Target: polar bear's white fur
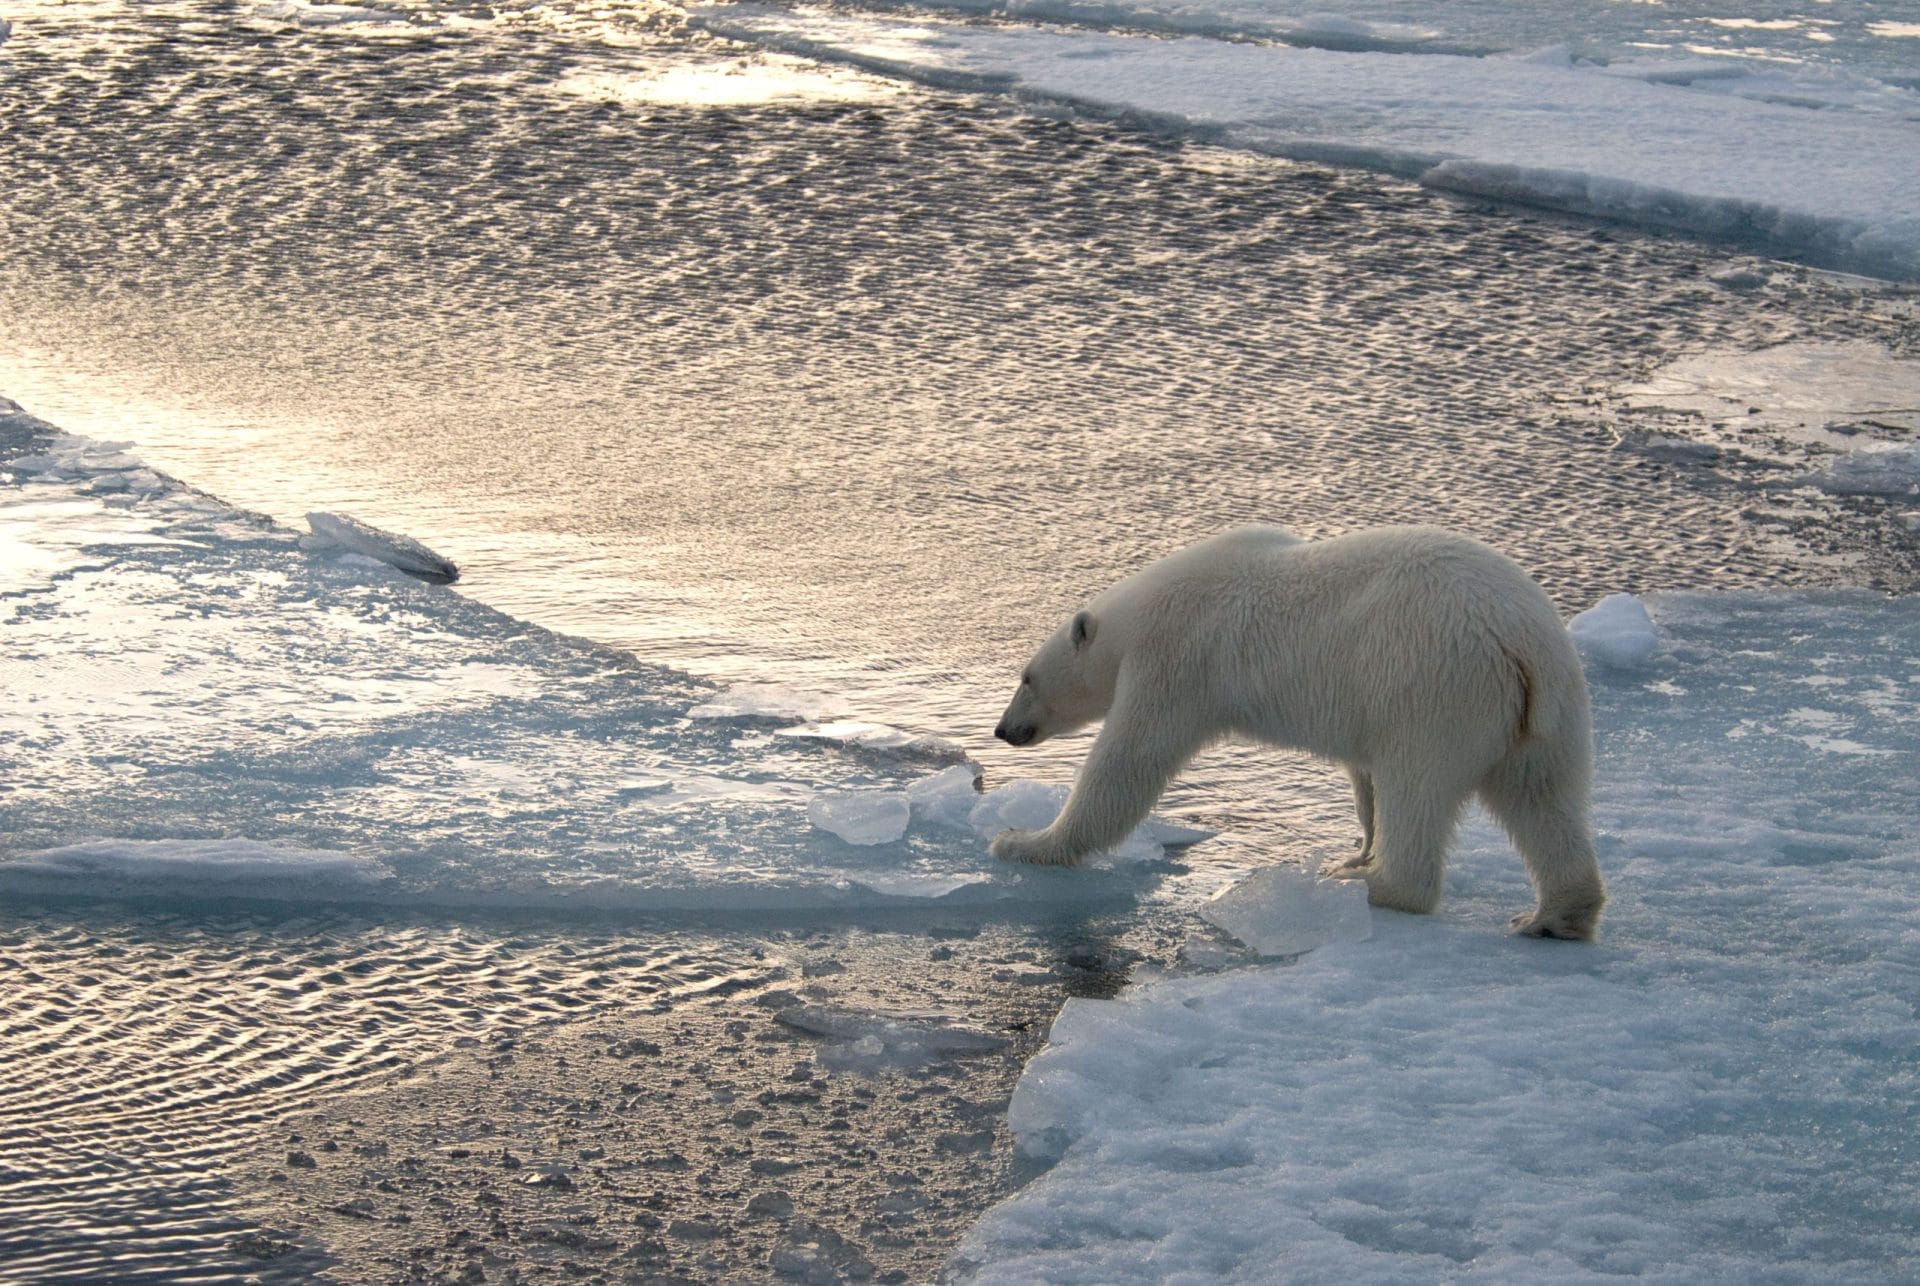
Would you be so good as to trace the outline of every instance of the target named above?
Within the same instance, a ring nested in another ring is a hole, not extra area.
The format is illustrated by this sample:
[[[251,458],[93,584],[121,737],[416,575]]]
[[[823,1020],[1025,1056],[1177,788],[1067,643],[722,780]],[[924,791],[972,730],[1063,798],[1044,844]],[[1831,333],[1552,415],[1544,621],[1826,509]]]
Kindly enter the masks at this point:
[[[1364,839],[1356,857],[1327,865],[1326,874],[1366,880],[1374,905],[1427,913],[1440,902],[1445,851],[1463,803],[1474,793],[1508,832],[1527,865],[1539,907],[1514,919],[1514,930],[1538,936],[1591,939],[1606,899],[1587,821],[1592,760],[1589,694],[1573,643],[1544,592],[1511,560],[1481,543],[1431,527],[1388,527],[1310,543],[1272,527],[1246,527],[1209,539],[1155,562],[1096,597],[1053,635],[1032,659],[995,734],[1015,746],[1029,745],[1106,719],[1060,816],[1043,831],[1002,831],[990,850],[1004,860],[1070,865],[1118,842],[1145,818],[1168,782],[1206,744],[1236,735],[1309,752],[1345,766],[1353,784]]]

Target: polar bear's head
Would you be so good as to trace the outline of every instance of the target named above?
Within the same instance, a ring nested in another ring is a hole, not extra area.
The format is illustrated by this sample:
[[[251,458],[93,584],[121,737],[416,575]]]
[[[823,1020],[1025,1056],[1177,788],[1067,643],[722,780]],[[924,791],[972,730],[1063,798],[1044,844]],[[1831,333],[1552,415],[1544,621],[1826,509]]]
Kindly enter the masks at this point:
[[[1092,613],[1083,609],[1049,637],[1025,668],[1017,691],[995,729],[995,736],[1016,747],[1036,744],[1051,737],[1073,732],[1105,716],[1112,701],[1114,689],[1112,670],[1100,663],[1095,644],[1097,623]]]

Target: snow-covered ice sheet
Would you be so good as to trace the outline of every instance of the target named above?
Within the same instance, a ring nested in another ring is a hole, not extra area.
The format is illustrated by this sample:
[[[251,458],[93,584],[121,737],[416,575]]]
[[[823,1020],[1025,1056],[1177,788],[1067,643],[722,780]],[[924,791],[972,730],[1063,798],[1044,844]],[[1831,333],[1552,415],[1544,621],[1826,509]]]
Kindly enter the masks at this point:
[[[1010,1112],[1020,1148],[1054,1167],[980,1222],[959,1250],[953,1267],[985,1282],[1593,1280],[1627,1273],[1661,1281],[1911,1281],[1920,1270],[1920,816],[1920,600],[1828,593],[1649,596],[1664,647],[1636,671],[1595,670],[1598,835],[1613,900],[1597,946],[1514,939],[1502,927],[1530,898],[1520,862],[1489,822],[1473,817],[1449,866],[1447,903],[1432,918],[1373,911],[1371,940],[1333,943],[1286,964],[1143,980],[1114,1000],[1070,1000],[1019,1085]]]
[[[1351,48],[1318,48],[1190,36],[1176,39],[1052,28],[965,25],[946,21],[729,5],[696,7],[696,18],[718,34],[948,86],[1007,89],[1174,127],[1274,155],[1399,173],[1445,190],[1690,232],[1868,274],[1920,279],[1920,165],[1888,162],[1920,155],[1920,90],[1838,70],[1706,58],[1586,63],[1560,48],[1495,58],[1391,51],[1391,41],[1360,40]]]
[[[1038,872],[994,862],[971,813],[982,801],[1064,793],[1021,782],[981,797],[962,748],[865,721],[768,730],[767,718],[825,720],[847,713],[839,698],[768,684],[716,694],[686,676],[529,626],[388,565],[416,561],[406,537],[321,522],[337,538],[320,542],[227,507],[146,469],[123,447],[64,435],[7,404],[0,414],[0,850],[0,895],[235,896],[413,905],[561,906],[775,913],[923,905],[1001,907],[1131,899],[1158,879],[1159,840],[1141,837],[1123,868],[1097,872]]]

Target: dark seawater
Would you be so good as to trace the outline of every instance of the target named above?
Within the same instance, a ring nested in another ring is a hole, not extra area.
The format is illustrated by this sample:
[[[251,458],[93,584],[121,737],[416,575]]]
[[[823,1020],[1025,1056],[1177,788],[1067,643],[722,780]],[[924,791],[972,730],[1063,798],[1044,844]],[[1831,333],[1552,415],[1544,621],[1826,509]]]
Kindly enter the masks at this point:
[[[1912,549],[1885,540],[1876,515],[1772,487],[1767,466],[1639,450],[1651,422],[1610,390],[1683,352],[1826,336],[1898,341],[1909,323],[1859,292],[1777,265],[1758,289],[1724,289],[1714,249],[1464,203],[1396,182],[1241,156],[1131,127],[1029,114],[1008,102],[846,79],[774,103],[630,89],[674,69],[754,79],[767,61],[684,30],[670,8],[623,9],[595,19],[531,8],[484,27],[299,26],[212,3],[33,10],[0,55],[0,392],[72,431],[131,441],[150,464],[282,522],[333,508],[415,535],[463,564],[462,591],[517,616],[705,676],[827,687],[867,717],[962,740],[993,775],[1068,776],[1078,744],[1018,759],[986,735],[1026,652],[1083,596],[1154,556],[1237,521],[1276,521],[1312,536],[1400,520],[1446,523],[1490,540],[1536,572],[1567,612],[1615,589],[1913,582]],[[1113,988],[1138,957],[1170,958],[1189,925],[1164,905],[1106,923],[690,924],[46,904],[0,921],[0,1279],[338,1278],[930,1276],[973,1215],[1014,1182],[1003,1102],[1061,997]],[[1267,752],[1225,748],[1204,758],[1167,805],[1224,832],[1188,860],[1223,871],[1348,842],[1349,805],[1331,773]],[[941,1012],[1007,1037],[999,1052],[878,1068],[828,1067],[821,1042],[771,1019],[798,1001]]]

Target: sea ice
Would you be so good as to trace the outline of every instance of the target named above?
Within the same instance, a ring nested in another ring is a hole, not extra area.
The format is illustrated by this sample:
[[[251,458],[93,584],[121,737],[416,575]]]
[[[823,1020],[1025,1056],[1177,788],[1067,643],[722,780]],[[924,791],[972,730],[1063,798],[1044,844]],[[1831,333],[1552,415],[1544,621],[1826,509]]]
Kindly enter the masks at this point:
[[[873,790],[842,793],[818,793],[808,805],[808,816],[813,825],[836,835],[848,844],[867,846],[896,842],[905,835],[911,816],[909,797],[904,791]]]
[[[1642,665],[1658,647],[1659,635],[1642,602],[1632,594],[1616,593],[1607,596],[1594,606],[1576,615],[1567,626],[1578,648],[1588,658],[1615,669],[1631,669]]]
[[[98,891],[113,885],[218,888],[225,892],[252,885],[269,886],[280,883],[368,885],[390,878],[392,872],[379,860],[357,853],[297,848],[242,839],[103,839],[26,852],[0,861],[11,876],[41,876]]]
[[[686,716],[704,685],[591,644],[530,628],[468,598],[375,567],[359,552],[302,558],[300,536],[151,474],[119,445],[75,438],[25,414],[0,412],[0,567],[15,574],[0,590],[29,596],[9,618],[0,682],[0,897],[142,895],[421,905],[773,912],[890,906],[938,899],[946,910],[1068,903],[1131,901],[1157,877],[1041,880],[990,859],[970,824],[978,767],[922,763],[906,749],[850,757],[822,736],[729,736]],[[208,854],[148,848],[109,872],[97,847],[43,860],[42,854],[85,842],[125,845],[209,834],[279,852],[347,853],[300,869],[227,867],[216,880]],[[705,701],[701,718],[833,719],[846,712],[837,698],[757,685]],[[823,729],[857,742],[879,724]]]
[[[990,839],[1004,829],[1038,830],[1047,827],[1060,812],[1071,790],[1064,784],[1049,784],[1029,779],[1018,779],[984,794],[973,806],[968,817],[969,823],[981,838]],[[1105,855],[1124,863],[1157,862],[1163,855],[1163,846],[1142,828],[1135,830]]]
[[[969,817],[980,796],[981,768],[971,763],[954,766],[910,783],[907,792],[915,819],[964,830],[970,826]]]
[[[1799,480],[1833,494],[1908,497],[1920,496],[1920,447],[1880,445],[1847,452],[1833,458],[1817,471],[1802,476]]]
[[[1436,188],[1747,243],[1857,271],[1903,279],[1920,278],[1920,170],[1880,160],[1911,154],[1915,92],[1906,85],[1757,59],[1606,59],[1490,57],[1432,49],[1395,52],[1384,23],[1343,30],[1331,24],[1227,15],[1211,4],[1175,17],[1155,3],[1097,7],[1117,28],[1101,32],[1002,23],[972,27],[920,14],[896,19],[849,11],[696,4],[692,19],[717,35],[943,84],[996,88],[1204,131],[1227,144],[1304,161],[1365,167],[1414,178]],[[1209,26],[1208,15],[1245,39],[1145,36],[1140,25]],[[1320,48],[1275,42],[1275,31]]]
[[[1354,880],[1320,880],[1294,866],[1274,866],[1256,871],[1201,906],[1200,915],[1263,956],[1297,955],[1336,942],[1365,940],[1373,932],[1365,882]]]

